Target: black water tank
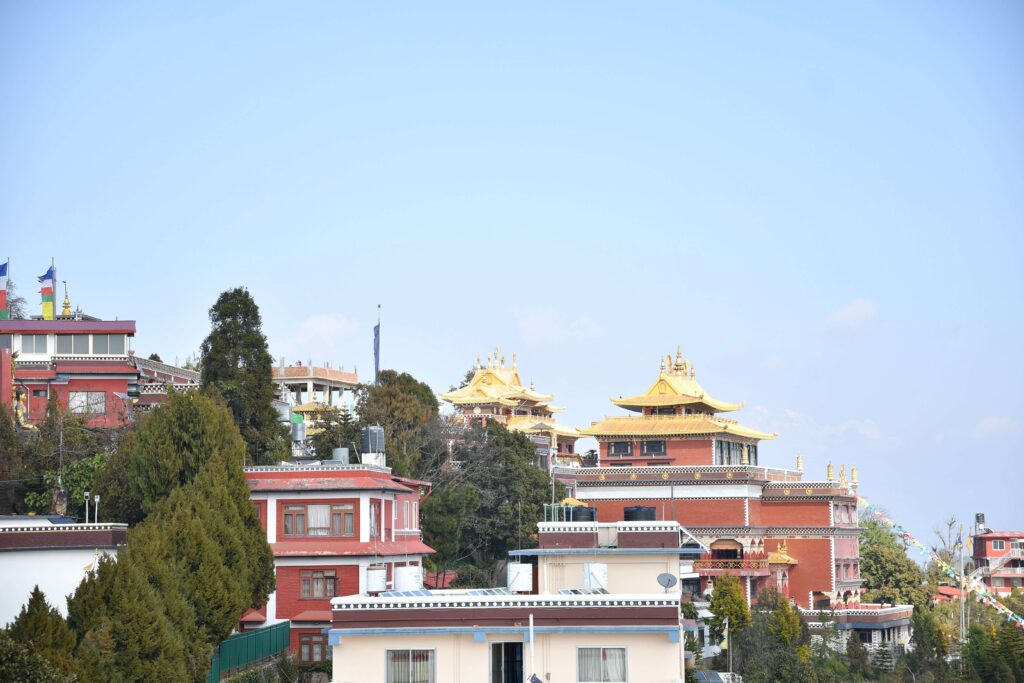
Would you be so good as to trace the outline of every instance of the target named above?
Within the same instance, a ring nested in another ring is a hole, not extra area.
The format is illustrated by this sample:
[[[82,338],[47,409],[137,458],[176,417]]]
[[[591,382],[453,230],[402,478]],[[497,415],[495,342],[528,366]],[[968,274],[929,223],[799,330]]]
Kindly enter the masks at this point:
[[[657,521],[657,512],[655,507],[651,506],[630,506],[624,508],[624,521]]]
[[[384,431],[382,427],[374,425],[363,428],[361,432],[361,445],[363,453],[384,453]]]
[[[597,521],[596,511],[594,508],[581,506],[575,506],[570,509],[570,520],[577,522],[593,522]]]

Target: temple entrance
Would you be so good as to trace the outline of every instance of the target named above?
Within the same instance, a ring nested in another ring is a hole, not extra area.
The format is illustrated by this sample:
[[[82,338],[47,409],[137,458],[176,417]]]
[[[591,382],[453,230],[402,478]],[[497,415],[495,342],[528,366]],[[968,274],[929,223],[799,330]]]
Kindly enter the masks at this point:
[[[491,670],[490,683],[523,683],[523,642],[502,642],[491,644],[490,666]]]

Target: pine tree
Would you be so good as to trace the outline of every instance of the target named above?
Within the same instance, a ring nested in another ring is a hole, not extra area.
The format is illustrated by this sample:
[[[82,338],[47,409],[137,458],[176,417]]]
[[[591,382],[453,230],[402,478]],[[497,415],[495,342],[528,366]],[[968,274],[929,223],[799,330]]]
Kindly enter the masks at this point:
[[[846,649],[846,657],[851,673],[863,676],[871,676],[871,668],[870,655],[867,649],[856,632],[850,632],[847,642]]]
[[[209,312],[212,328],[201,347],[201,375],[203,387],[215,387],[226,401],[247,444],[250,462],[257,464],[266,464],[288,455],[287,431],[273,405],[272,359],[268,351],[266,339],[262,332],[259,310],[246,288],[237,288],[222,293]]]
[[[709,609],[714,615],[709,623],[713,639],[721,639],[725,632],[724,622],[728,617],[730,634],[734,635],[750,625],[751,619],[743,586],[738,578],[730,574],[726,574],[716,579]]]
[[[68,674],[74,673],[75,668],[73,658],[76,641],[74,634],[58,611],[48,604],[42,592],[37,585],[31,593],[28,603],[24,605],[18,616],[8,629],[10,636],[17,641],[31,647],[34,652],[50,661],[59,670]]]
[[[73,683],[77,680],[74,676],[61,673],[44,657],[30,646],[15,640],[7,631],[0,629],[0,683]],[[102,678],[83,680],[103,680]]]

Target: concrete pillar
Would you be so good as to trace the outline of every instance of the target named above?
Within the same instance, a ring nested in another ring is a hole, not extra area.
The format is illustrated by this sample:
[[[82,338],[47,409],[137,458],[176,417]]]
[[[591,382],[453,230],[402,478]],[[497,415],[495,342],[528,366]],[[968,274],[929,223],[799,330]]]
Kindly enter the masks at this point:
[[[314,385],[312,379],[306,381],[306,400],[303,402],[311,402],[314,400],[313,397]]]

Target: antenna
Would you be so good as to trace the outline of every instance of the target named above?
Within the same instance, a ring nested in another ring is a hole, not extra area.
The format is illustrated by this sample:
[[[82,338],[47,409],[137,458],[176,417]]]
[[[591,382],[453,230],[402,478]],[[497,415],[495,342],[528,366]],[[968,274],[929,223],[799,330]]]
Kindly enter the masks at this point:
[[[677,584],[678,580],[675,575],[668,573],[662,573],[657,576],[657,582],[664,588],[666,593],[671,588]]]

